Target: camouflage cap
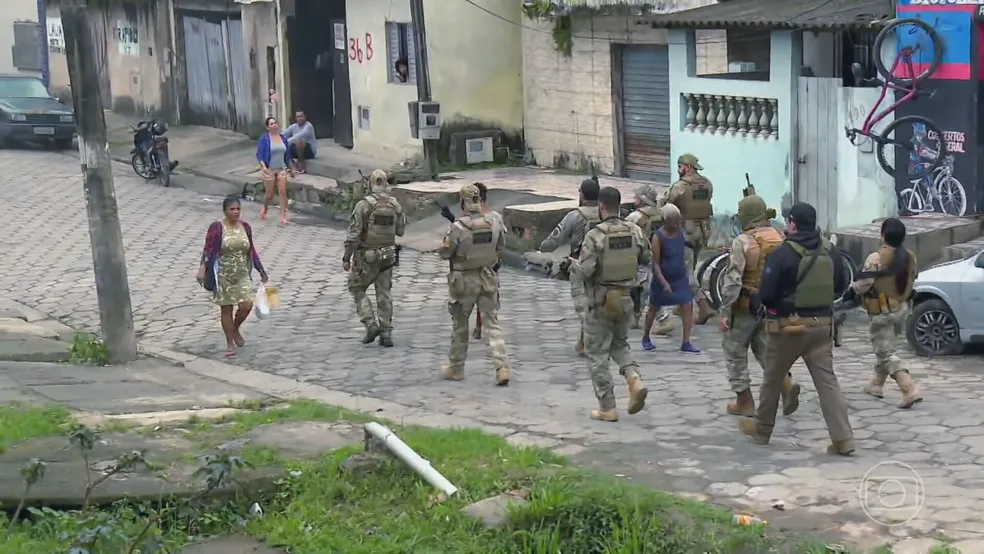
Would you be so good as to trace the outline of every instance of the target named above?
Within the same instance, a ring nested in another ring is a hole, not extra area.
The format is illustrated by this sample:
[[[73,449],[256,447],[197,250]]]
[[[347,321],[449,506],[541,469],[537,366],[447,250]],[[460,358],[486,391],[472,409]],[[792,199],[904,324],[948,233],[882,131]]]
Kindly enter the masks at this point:
[[[678,165],[689,165],[693,167],[697,170],[703,170],[703,167],[699,163],[698,158],[694,155],[690,153],[685,153],[678,158]]]
[[[635,192],[636,196],[645,204],[649,206],[656,206],[658,203],[658,194],[655,188],[651,185],[643,185],[637,188]]]
[[[480,211],[481,207],[481,198],[479,188],[473,184],[464,184],[459,190],[459,196],[465,210],[470,211]]]

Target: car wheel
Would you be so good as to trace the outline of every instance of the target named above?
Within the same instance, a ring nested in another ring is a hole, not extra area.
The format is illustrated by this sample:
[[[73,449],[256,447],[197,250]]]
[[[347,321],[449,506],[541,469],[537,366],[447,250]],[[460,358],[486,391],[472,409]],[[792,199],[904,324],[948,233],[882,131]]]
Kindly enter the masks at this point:
[[[920,356],[953,356],[962,353],[963,345],[960,339],[958,322],[948,305],[942,300],[934,298],[917,304],[908,319],[906,326],[906,338]]]

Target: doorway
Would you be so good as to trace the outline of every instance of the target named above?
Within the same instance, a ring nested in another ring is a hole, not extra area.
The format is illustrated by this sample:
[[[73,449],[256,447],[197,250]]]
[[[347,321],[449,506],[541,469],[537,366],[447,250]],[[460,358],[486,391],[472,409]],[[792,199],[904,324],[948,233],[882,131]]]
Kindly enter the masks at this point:
[[[292,112],[304,111],[314,127],[318,138],[334,138],[337,143],[352,148],[351,101],[344,37],[342,41],[343,64],[339,64],[335,50],[334,23],[345,20],[345,0],[296,0],[294,15],[287,20],[287,31],[290,77],[290,108]],[[336,121],[347,118],[349,125],[339,125]]]

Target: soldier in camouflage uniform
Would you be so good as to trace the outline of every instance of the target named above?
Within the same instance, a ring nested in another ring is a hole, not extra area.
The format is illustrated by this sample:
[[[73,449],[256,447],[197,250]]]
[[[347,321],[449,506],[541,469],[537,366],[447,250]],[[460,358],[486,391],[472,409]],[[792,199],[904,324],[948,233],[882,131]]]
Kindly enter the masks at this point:
[[[696,279],[695,271],[701,251],[706,247],[710,232],[709,221],[713,213],[712,201],[713,195],[713,186],[710,180],[697,172],[703,170],[696,156],[688,153],[678,157],[678,174],[680,179],[670,186],[665,202],[676,205],[682,214],[687,246],[686,262],[690,277],[691,287],[699,308],[696,323],[702,325],[714,315],[709,302]]]
[[[370,176],[370,193],[356,204],[350,218],[349,230],[344,243],[343,268],[348,273],[348,288],[354,298],[357,311],[366,331],[363,343],[368,344],[379,338],[379,344],[385,347],[392,347],[392,320],[393,310],[391,293],[393,269],[397,263],[396,236],[403,236],[406,226],[405,215],[398,201],[386,192],[387,176],[383,170],[374,170]],[[374,287],[379,320],[374,314],[372,305],[366,294],[370,284]]]
[[[662,222],[661,205],[658,193],[652,185],[642,185],[636,191],[636,209],[628,214],[624,220],[639,225],[645,236],[651,240],[653,234]],[[648,306],[648,295],[652,277],[652,268],[650,264],[639,268],[639,286],[633,290],[634,318],[632,325],[633,330],[639,328],[643,308]],[[656,331],[656,335],[668,335],[674,327],[669,318],[672,312],[672,308],[662,308],[659,317],[660,325]]]
[[[631,354],[627,339],[633,312],[630,291],[636,283],[638,266],[651,264],[651,248],[641,229],[637,225],[618,219],[621,195],[616,188],[606,187],[599,193],[601,223],[588,232],[584,238],[578,259],[571,258],[571,273],[585,284],[585,351],[588,358],[591,378],[600,407],[590,413],[592,419],[613,422],[619,419],[608,360],[613,359],[619,367],[619,373],[625,377],[629,391],[628,414],[634,414],[643,409],[648,392],[641,379],[637,364]]]
[[[579,207],[568,213],[546,239],[542,243],[538,249],[542,252],[551,252],[557,249],[562,243],[570,242],[570,253],[572,258],[579,257],[582,244],[587,232],[600,222],[598,206],[598,197],[600,186],[596,176],[582,181],[580,189]],[[573,303],[580,322],[580,329],[579,338],[576,348],[578,355],[584,356],[584,327],[585,309],[584,304],[585,298],[584,283],[571,272],[570,284]]]
[[[766,347],[766,333],[760,331],[753,334],[751,344],[744,344],[753,328],[759,325],[752,307],[768,256],[781,245],[784,239],[783,235],[769,224],[769,220],[775,217],[775,211],[768,209],[764,200],[755,194],[744,198],[739,202],[737,218],[744,231],[734,239],[730,251],[729,262],[722,275],[721,312],[720,326],[724,332],[723,346],[731,389],[738,398],[726,407],[729,414],[750,417],[755,416],[755,401],[750,389],[751,381],[748,366],[748,354],[749,346],[760,367],[766,367],[763,358]],[[789,373],[783,382],[781,392],[784,415],[790,415],[798,409],[800,388]]]
[[[451,225],[439,251],[440,258],[450,260],[450,270],[448,275],[449,297],[448,308],[452,318],[452,337],[448,362],[442,369],[443,378],[449,380],[463,380],[469,342],[469,320],[471,312],[476,306],[488,335],[489,348],[495,370],[495,382],[498,387],[509,384],[510,372],[507,363],[503,333],[498,320],[498,280],[493,268],[501,260],[505,247],[505,236],[500,219],[491,214],[482,214],[480,191],[474,184],[465,184],[460,190],[460,205],[462,216]]]
[[[864,392],[878,398],[883,398],[883,387],[888,377],[893,378],[903,394],[898,407],[907,409],[922,400],[918,386],[902,363],[897,353],[895,342],[903,327],[909,311],[909,302],[917,272],[917,262],[915,254],[903,246],[906,230],[905,225],[897,217],[884,220],[881,229],[883,247],[868,256],[856,281],[852,285],[853,290],[862,297],[862,301],[870,319],[869,333],[876,359],[873,378],[864,388]]]

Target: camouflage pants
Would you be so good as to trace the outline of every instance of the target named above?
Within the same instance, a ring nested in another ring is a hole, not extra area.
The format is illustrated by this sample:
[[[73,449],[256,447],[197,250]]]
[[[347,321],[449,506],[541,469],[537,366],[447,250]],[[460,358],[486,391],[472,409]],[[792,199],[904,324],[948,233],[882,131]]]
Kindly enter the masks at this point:
[[[709,231],[706,222],[688,221],[685,226],[685,239],[692,247],[685,247],[685,261],[691,287],[695,301],[699,301],[706,298],[705,294],[701,288],[696,276],[696,271],[700,254],[707,245]]]
[[[749,346],[753,355],[760,366],[765,367],[764,358],[766,343],[766,334],[764,330],[757,331],[748,347],[742,344],[756,324],[755,318],[750,314],[746,312],[737,314],[731,318],[729,330],[724,334],[722,346],[725,356],[729,382],[732,392],[738,393],[750,389],[751,381],[748,365],[748,354]]]
[[[884,376],[890,376],[904,369],[901,358],[897,355],[896,341],[903,328],[908,309],[904,309],[898,312],[871,316],[869,327],[870,338],[876,358],[875,369],[876,374]]]
[[[506,356],[504,337],[498,318],[498,301],[497,278],[489,270],[487,274],[453,272],[449,278],[450,299],[447,307],[452,319],[452,334],[449,352],[449,368],[455,372],[463,372],[467,356],[470,336],[469,320],[472,312],[476,307],[481,317],[484,330],[487,334],[490,354],[495,369],[508,367]]]
[[[627,291],[622,304],[622,311],[618,318],[613,320],[606,317],[601,305],[586,306],[584,319],[585,347],[585,354],[588,360],[590,376],[601,409],[608,410],[616,408],[612,377],[609,367],[609,360],[614,360],[619,368],[619,373],[624,376],[638,373],[638,365],[631,354],[628,342],[628,336],[632,318],[632,302]],[[595,295],[589,295],[590,299]]]
[[[390,265],[384,269],[382,263],[367,263],[359,259],[357,254],[356,260],[348,276],[348,289],[353,296],[360,321],[366,326],[377,324],[382,331],[390,331],[392,327],[393,308],[391,295],[392,281],[392,266]],[[367,291],[370,284],[374,288],[378,313],[378,322],[374,312],[372,304],[367,295]]]

